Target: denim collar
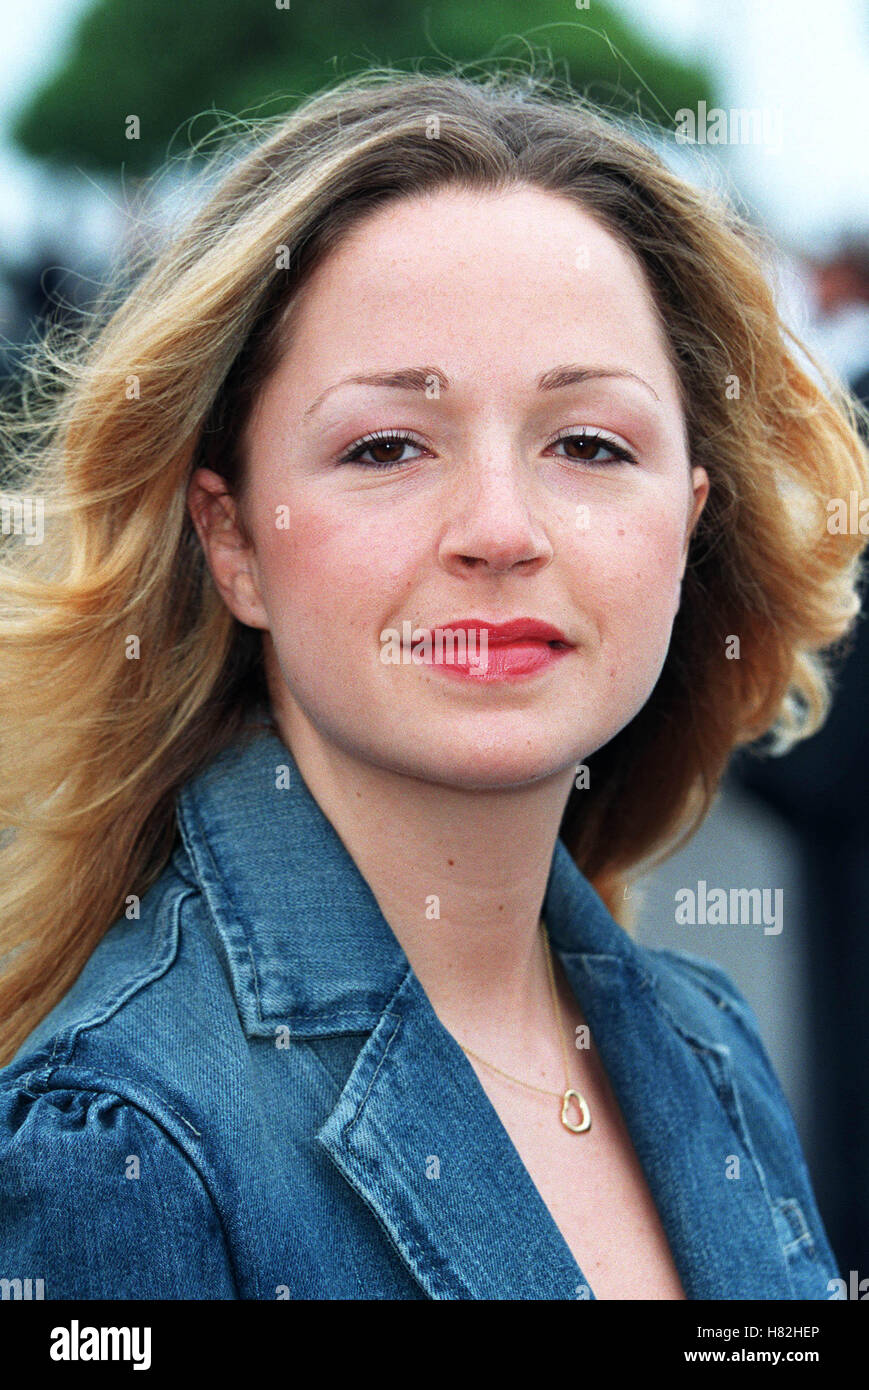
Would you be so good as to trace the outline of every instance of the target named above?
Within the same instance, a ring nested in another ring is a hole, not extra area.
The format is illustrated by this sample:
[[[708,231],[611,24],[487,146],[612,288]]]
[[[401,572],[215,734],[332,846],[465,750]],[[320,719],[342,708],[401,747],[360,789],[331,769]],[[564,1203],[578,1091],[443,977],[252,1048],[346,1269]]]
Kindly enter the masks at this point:
[[[279,1025],[314,1050],[340,1047],[336,1034],[363,1034],[341,1074],[331,1108],[316,1133],[316,1142],[376,1216],[419,1285],[433,1298],[484,1299],[570,1299],[595,1297],[460,1045],[441,1023],[355,862],[306,786],[289,751],[273,731],[255,729],[182,788],[177,805],[183,846],[175,857],[179,873],[195,876],[216,930],[247,1036],[273,1039]],[[748,1298],[762,1285],[771,1300],[796,1297],[768,1184],[745,1119],[721,1014],[713,1001],[657,953],[640,947],[618,926],[558,840],[541,911],[596,1043],[660,1216],[688,1299]],[[450,1157],[441,1183],[426,1180],[426,1164],[439,1153]],[[740,1182],[721,1180],[727,1155],[742,1157]]]
[[[275,1024],[287,1025],[294,1036],[321,1036],[373,1029],[409,968],[408,959],[384,917],[371,890],[336,831],[309,790],[290,751],[275,733],[264,727],[247,731],[243,741],[224,751],[179,793],[178,816],[183,842],[219,933],[242,1020],[249,1035],[273,1034]],[[562,953],[614,956],[641,970],[639,949],[611,916],[575,864],[561,839],[556,841],[542,911],[553,948]]]

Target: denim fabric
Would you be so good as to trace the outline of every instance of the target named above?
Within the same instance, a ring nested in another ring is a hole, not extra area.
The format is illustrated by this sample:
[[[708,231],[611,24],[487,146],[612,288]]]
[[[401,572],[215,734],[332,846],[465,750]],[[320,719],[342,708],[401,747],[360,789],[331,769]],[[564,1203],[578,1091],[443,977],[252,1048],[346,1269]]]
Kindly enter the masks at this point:
[[[466,1057],[440,1022],[365,881],[275,732],[256,727],[178,793],[179,840],[170,863],[142,902],[140,919],[117,921],[95,949],[75,984],[0,1072],[0,1279],[43,1280],[44,1298],[578,1299],[589,1286]],[[821,1223],[790,1112],[745,1001],[719,967],[684,952],[642,949],[615,922],[558,841],[542,910],[550,937],[588,1022],[628,1126],[689,1299],[825,1299],[837,1269]]]

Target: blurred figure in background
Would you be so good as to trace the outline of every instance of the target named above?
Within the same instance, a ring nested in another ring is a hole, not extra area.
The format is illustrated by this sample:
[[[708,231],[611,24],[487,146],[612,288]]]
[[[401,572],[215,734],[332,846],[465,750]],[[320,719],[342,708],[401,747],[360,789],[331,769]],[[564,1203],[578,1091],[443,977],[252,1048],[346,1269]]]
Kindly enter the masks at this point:
[[[735,758],[732,771],[738,781],[782,817],[799,841],[805,898],[807,994],[811,1016],[794,1027],[824,1041],[824,1058],[817,1050],[809,1052],[810,1086],[815,1122],[810,1144],[812,1169],[822,1214],[843,1270],[856,1269],[866,1275],[869,1255],[869,1107],[865,1104],[869,1071],[869,893],[869,719],[869,624],[864,616],[843,659],[831,712],[822,729],[783,758],[760,758],[744,752]],[[846,382],[863,405],[869,406],[869,239],[845,238],[829,257],[807,262],[810,311],[803,332],[807,343]],[[869,514],[861,523],[869,529]]]

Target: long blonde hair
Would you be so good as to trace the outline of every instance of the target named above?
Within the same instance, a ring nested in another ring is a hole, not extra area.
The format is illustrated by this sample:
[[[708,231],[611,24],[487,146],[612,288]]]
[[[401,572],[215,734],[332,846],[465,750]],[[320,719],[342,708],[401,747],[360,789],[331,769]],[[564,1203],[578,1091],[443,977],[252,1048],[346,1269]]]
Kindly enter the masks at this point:
[[[692,459],[710,474],[711,494],[694,537],[672,644],[661,678],[643,710],[594,758],[590,789],[571,793],[560,832],[576,861],[613,908],[624,872],[693,831],[709,806],[732,749],[773,729],[782,747],[817,728],[827,709],[829,680],[821,654],[847,632],[858,610],[856,567],[864,537],[828,531],[826,501],[867,491],[867,462],[850,399],[827,380],[823,390],[799,363],[762,269],[764,243],[718,196],[686,186],[646,145],[551,78],[495,70],[473,80],[459,70],[435,76],[380,69],[340,81],[281,118],[232,124],[202,175],[206,188],[192,215],[132,273],[123,266],[83,329],[47,333],[32,354],[24,380],[35,384],[6,415],[7,473],[4,517],[44,507],[43,543],[6,534],[0,553],[0,742],[3,776],[0,798],[0,1064],[70,987],[103,933],[159,876],[175,843],[175,791],[247,727],[248,716],[266,702],[260,633],[237,622],[217,594],[184,503],[193,467],[215,467],[235,491],[244,477],[238,439],[258,390],[286,346],[296,288],[362,214],[388,200],[452,184],[499,191],[520,182],[575,198],[631,249],[644,268],[678,367]],[[740,659],[725,656],[731,635],[740,637]]]

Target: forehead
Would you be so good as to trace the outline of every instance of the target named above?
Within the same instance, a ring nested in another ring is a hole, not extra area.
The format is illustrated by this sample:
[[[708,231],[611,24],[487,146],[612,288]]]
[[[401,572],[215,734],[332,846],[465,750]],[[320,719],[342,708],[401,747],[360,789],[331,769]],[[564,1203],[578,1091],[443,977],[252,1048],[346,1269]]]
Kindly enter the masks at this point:
[[[677,384],[663,327],[639,261],[594,215],[567,196],[521,185],[503,192],[448,188],[391,202],[366,214],[309,276],[293,306],[291,348],[281,375],[287,387],[292,368],[303,368],[306,394],[327,384],[337,370],[384,368],[405,361],[449,360],[456,378],[466,375],[490,382],[529,379],[556,361],[605,362],[652,377],[657,390],[675,400]]]

